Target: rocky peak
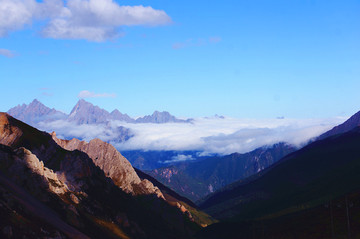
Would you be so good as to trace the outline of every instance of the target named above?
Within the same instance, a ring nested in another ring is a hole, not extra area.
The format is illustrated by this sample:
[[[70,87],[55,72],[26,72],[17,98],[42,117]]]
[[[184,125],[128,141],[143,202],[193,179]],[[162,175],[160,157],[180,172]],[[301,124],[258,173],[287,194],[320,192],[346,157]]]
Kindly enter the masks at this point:
[[[158,124],[172,122],[176,122],[183,123],[190,122],[190,120],[184,120],[178,119],[174,116],[169,113],[170,112],[165,111],[161,112],[157,111],[153,111],[155,112],[151,115],[149,115],[136,119],[137,124],[138,123],[156,123]]]
[[[48,108],[46,106],[41,103],[41,102],[36,99],[34,99],[29,105],[29,107],[41,107]]]
[[[110,113],[111,119],[116,120],[122,121],[126,122],[131,123],[135,122],[135,120],[126,114],[121,113],[119,110],[116,109],[114,110]]]
[[[85,99],[80,99],[77,103],[73,108],[70,113],[70,115],[73,115],[77,113],[78,111],[86,109],[90,109],[90,108],[94,107],[91,103],[84,100]]]
[[[42,121],[46,121],[56,119],[61,119],[66,117],[66,114],[63,113],[54,109],[50,109],[50,108],[46,106],[36,99],[35,99],[28,105],[24,104],[11,108],[8,112],[10,115],[29,124],[34,125],[39,122]]]
[[[74,121],[79,124],[87,124],[100,123],[104,123],[109,120],[110,116],[110,113],[105,110],[93,105],[93,104],[82,99],[81,98],[73,108],[67,120]]]

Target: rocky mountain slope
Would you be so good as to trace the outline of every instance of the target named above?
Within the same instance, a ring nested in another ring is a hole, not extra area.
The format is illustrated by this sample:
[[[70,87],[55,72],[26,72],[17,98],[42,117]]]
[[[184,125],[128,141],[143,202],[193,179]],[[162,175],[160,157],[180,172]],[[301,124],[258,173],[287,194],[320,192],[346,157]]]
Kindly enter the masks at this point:
[[[293,146],[283,143],[273,145],[272,147],[262,147],[248,153],[242,154],[236,153],[224,156],[211,157],[200,160],[183,162],[167,167],[156,169],[151,171],[147,171],[149,174],[178,193],[194,201],[199,200],[209,194],[233,182],[250,176],[268,167],[286,155],[296,150]]]
[[[125,168],[122,172],[135,173],[128,177],[114,171],[121,169],[105,164],[101,169],[94,162],[100,163],[108,157],[115,163],[125,163],[124,159],[114,151],[111,146],[96,140],[92,143],[64,141],[58,141],[69,147],[77,147],[81,149],[70,151],[61,147],[53,140],[53,136],[29,126],[15,119],[4,113],[0,113],[0,211],[4,213],[0,219],[3,235],[10,238],[18,233],[22,235],[28,235],[32,238],[47,235],[57,235],[73,238],[134,238],[190,238],[197,229],[197,225],[193,223],[189,213],[171,205],[162,198],[157,192],[148,194],[143,192],[155,188],[150,181],[139,179],[135,172]],[[125,192],[109,177],[118,177],[131,181],[120,185],[126,190],[132,191],[134,195]],[[140,190],[133,186],[140,184],[146,182]],[[96,150],[91,149],[95,143]]]

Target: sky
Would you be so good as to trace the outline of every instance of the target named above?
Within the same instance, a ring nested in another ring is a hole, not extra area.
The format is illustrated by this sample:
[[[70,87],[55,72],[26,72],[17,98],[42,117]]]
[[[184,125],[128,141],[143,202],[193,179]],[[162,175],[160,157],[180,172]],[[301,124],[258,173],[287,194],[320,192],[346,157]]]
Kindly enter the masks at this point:
[[[46,105],[68,113],[81,97],[109,111],[117,109],[134,117],[149,114],[156,110],[165,110],[179,117],[199,117],[217,114],[231,117],[260,119],[281,117],[290,118],[327,118],[350,116],[360,110],[360,2],[353,0],[338,1],[328,0],[319,1],[311,0],[268,0],[178,1],[150,0],[146,1],[88,0],[0,0],[0,80],[2,92],[0,98],[0,111],[5,111],[18,104],[29,103],[36,98]]]

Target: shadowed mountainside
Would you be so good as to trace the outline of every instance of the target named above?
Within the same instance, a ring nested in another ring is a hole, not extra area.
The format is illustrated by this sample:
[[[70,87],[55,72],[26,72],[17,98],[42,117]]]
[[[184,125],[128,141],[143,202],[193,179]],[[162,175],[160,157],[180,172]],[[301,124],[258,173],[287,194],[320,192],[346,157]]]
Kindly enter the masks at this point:
[[[343,123],[335,127],[321,135],[317,138],[319,140],[324,139],[331,136],[347,132],[351,130],[356,127],[360,126],[360,111],[359,111]]]
[[[245,154],[234,153],[226,156],[221,156],[209,157],[201,160],[181,162],[171,166],[148,171],[147,173],[178,193],[192,200],[196,201],[217,190],[233,182],[250,176],[268,167],[286,155],[296,150],[293,146],[284,143],[280,143],[269,147],[262,147]]]
[[[206,235],[210,238],[215,238],[220,235],[226,235],[230,238],[236,238],[236,234],[241,228],[245,238],[252,238],[254,231],[258,235],[267,235],[262,238],[332,238],[332,229],[336,234],[344,236],[350,232],[359,236],[360,232],[353,227],[359,228],[360,206],[360,128],[358,127],[348,132],[317,141],[285,157],[274,165],[263,171],[251,177],[228,186],[208,197],[199,207],[214,217],[223,220],[223,223],[211,226],[201,233],[202,237]],[[336,202],[342,207],[342,213],[331,205],[334,214],[330,215],[330,204]],[[351,220],[346,218],[344,206],[352,212]],[[354,229],[346,230],[347,224]],[[336,221],[331,228],[331,220]],[[286,224],[289,228],[283,228]],[[326,231],[321,229],[326,227]],[[334,215],[338,214],[339,218]]]

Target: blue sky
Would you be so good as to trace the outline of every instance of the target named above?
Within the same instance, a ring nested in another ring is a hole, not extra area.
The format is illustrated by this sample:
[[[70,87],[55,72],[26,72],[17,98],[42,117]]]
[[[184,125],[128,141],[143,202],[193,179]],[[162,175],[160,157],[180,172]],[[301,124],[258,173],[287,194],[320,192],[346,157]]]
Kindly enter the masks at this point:
[[[360,1],[295,1],[232,1],[228,0],[220,1],[127,1],[93,0],[92,12],[87,7],[88,0],[48,0],[45,5],[42,1],[0,0],[0,80],[2,87],[0,110],[5,111],[19,103],[30,103],[35,97],[46,105],[68,113],[81,96],[87,96],[86,100],[110,111],[116,108],[132,116],[150,114],[155,110],[166,110],[177,116],[196,117],[217,114],[242,118],[274,118],[280,116],[292,118],[308,118],[348,116],[360,110],[360,11]],[[73,35],[62,32],[54,24],[60,19],[66,23],[65,28],[73,31]],[[4,6],[9,6],[9,2],[13,2],[11,18],[4,17],[8,12]],[[129,15],[122,16],[123,6],[131,6]],[[106,2],[111,8],[101,8]]]

